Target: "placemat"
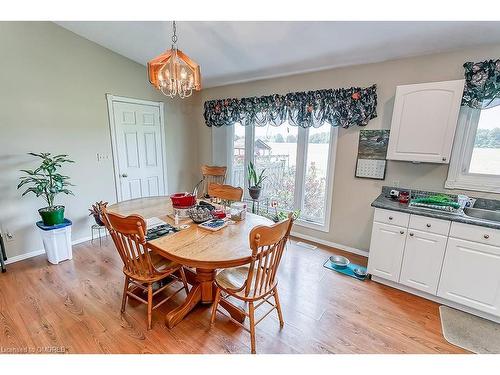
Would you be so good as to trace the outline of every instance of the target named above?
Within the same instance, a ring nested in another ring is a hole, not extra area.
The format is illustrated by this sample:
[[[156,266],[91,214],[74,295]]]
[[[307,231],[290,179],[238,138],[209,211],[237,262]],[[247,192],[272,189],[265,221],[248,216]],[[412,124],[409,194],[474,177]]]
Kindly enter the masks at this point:
[[[367,277],[358,277],[353,271],[353,269],[358,268],[362,269],[366,271],[366,267],[352,263],[350,263],[347,267],[343,268],[338,268],[333,265],[329,259],[327,259],[323,266],[328,269],[332,270],[354,278],[358,280],[364,281]]]

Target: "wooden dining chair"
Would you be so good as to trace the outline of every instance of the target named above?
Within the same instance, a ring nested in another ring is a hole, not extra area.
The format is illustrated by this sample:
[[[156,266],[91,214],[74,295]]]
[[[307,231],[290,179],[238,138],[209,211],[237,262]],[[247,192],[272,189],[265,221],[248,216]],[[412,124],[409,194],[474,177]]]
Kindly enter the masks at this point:
[[[243,196],[243,189],[240,187],[234,187],[230,185],[226,185],[213,183],[208,184],[208,196],[218,198],[225,200],[232,201],[241,201]]]
[[[203,178],[203,185],[201,190],[199,192],[202,194],[199,196],[205,196],[208,192],[208,185],[211,183],[225,184],[227,167],[223,166],[217,166],[201,165],[201,171]]]
[[[103,220],[114,242],[116,248],[124,264],[123,271],[125,278],[121,309],[122,314],[125,310],[127,298],[131,297],[147,305],[147,319],[148,331],[152,325],[152,310],[157,308],[184,289],[189,294],[188,285],[182,265],[169,261],[153,253],[147,248],[145,235],[146,231],[146,222],[141,216],[137,215],[124,216],[108,212],[103,206]],[[182,282],[184,286],[165,298],[153,305],[153,298],[172,284],[178,281]],[[153,284],[161,281],[169,277],[173,278],[153,292]],[[147,293],[147,301],[133,292],[138,288]],[[173,274],[177,272],[181,278]]]
[[[226,316],[249,332],[251,337],[251,352],[255,354],[255,326],[276,308],[281,328],[284,324],[277,288],[277,272],[293,223],[293,219],[290,215],[288,219],[271,226],[258,226],[252,229],[249,236],[250,246],[252,251],[251,262],[246,266],[224,269],[216,275],[215,282],[217,288],[214,303],[212,307],[211,324],[215,324],[216,314],[218,312]],[[234,319],[223,311],[218,309],[218,305],[221,299],[227,299],[232,297],[248,303],[248,311],[244,313],[249,319],[249,328]],[[272,306],[259,320],[255,322],[255,310],[263,304]],[[268,300],[273,296],[275,304]]]

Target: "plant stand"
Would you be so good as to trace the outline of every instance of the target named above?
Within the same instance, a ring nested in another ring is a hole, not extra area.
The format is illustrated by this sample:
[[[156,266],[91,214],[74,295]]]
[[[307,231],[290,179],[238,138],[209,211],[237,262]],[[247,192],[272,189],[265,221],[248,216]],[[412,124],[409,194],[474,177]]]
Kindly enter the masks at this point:
[[[0,255],[0,261],[1,271],[2,273],[6,272],[6,270],[5,261],[7,260],[5,248],[2,235],[0,232],[0,250],[1,248]]]
[[[52,226],[45,226],[42,221],[37,222],[36,224],[39,229],[47,256],[49,262],[53,264],[57,264],[62,261],[72,259],[71,230],[72,222],[65,218],[63,223]]]
[[[263,212],[265,209],[265,212],[266,216],[269,212],[269,198],[260,196],[262,197],[257,198],[259,199],[245,198],[242,200],[245,202],[251,203],[251,212],[256,214],[259,215],[261,214],[261,201],[263,204]]]
[[[99,239],[99,243],[100,247],[102,245],[102,241],[101,230],[103,230],[105,235],[107,235],[107,231],[105,226],[102,226],[98,224],[93,224],[91,227],[91,242],[93,245],[94,239],[94,232],[97,231],[97,236]]]

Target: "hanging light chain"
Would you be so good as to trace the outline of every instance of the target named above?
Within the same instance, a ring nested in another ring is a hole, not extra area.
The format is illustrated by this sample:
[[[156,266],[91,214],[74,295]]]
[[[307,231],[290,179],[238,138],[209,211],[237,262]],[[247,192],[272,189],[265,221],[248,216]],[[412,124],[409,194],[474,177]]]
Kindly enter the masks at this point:
[[[172,44],[172,49],[176,49],[176,45],[178,38],[176,32],[176,23],[177,22],[173,21],[173,27]]]

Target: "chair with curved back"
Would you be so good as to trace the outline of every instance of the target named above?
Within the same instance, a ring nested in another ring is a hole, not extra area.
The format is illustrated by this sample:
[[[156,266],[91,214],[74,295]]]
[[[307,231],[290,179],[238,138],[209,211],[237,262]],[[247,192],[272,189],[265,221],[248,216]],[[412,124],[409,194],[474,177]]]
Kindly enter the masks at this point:
[[[105,207],[102,207],[103,221],[111,236],[124,265],[123,270],[125,280],[122,300],[121,313],[125,311],[127,297],[131,297],[147,305],[148,310],[147,315],[148,331],[152,327],[152,311],[167,301],[183,289],[189,293],[186,277],[182,266],[158,256],[156,258],[160,258],[155,263],[155,255],[147,248],[146,239],[146,221],[139,215],[122,216],[118,214],[107,212]],[[153,298],[172,284],[180,280],[184,286],[172,294],[153,305]],[[153,284],[161,281],[170,276],[172,280],[153,292]],[[148,293],[146,301],[133,292],[137,287]],[[180,274],[180,278],[173,274],[177,272]]]
[[[251,336],[251,352],[255,354],[255,326],[276,308],[281,328],[284,324],[277,288],[277,272],[293,223],[291,214],[288,219],[270,226],[260,225],[252,229],[249,236],[250,246],[252,253],[251,262],[245,266],[225,269],[218,273],[215,280],[217,288],[211,316],[211,324],[215,324],[216,313],[219,312],[249,331]],[[218,308],[219,300],[231,297],[248,303],[248,312],[244,313],[249,319],[249,329]],[[255,318],[255,310],[263,304],[272,306],[256,323]],[[269,299],[274,296],[274,305]]]
[[[227,167],[223,166],[216,166],[202,165],[201,170],[203,178],[203,184],[202,188],[200,192],[202,194],[199,196],[205,196],[208,192],[208,185],[211,183],[224,184],[226,177]]]
[[[230,185],[226,185],[213,183],[209,183],[208,188],[208,196],[218,198],[229,201],[241,201],[243,196],[243,189],[239,187],[234,187]]]

